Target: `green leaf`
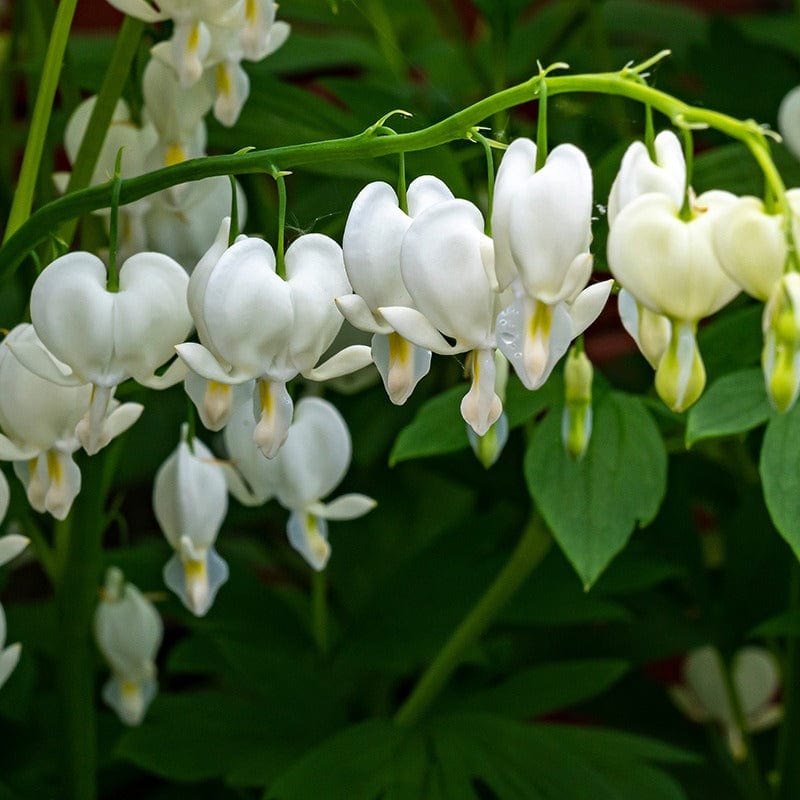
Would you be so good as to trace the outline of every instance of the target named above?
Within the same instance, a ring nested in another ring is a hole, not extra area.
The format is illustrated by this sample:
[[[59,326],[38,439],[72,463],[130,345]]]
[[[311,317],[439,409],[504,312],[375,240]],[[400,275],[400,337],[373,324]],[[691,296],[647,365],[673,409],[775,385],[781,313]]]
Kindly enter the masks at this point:
[[[768,423],[762,447],[759,469],[762,480],[765,500],[770,516],[777,529],[792,548],[796,556],[800,559],[800,474],[797,461],[800,450],[800,404],[795,404],[791,410],[784,414],[776,414]]]
[[[762,304],[749,304],[715,318],[711,323],[700,330],[698,336],[698,344],[702,352],[709,384],[725,373],[755,365],[759,362],[762,344],[761,323],[763,308]]]
[[[754,368],[728,374],[714,382],[695,405],[689,410],[686,432],[686,443],[688,447],[698,440],[714,437],[733,435],[747,431],[765,422],[773,411],[766,395],[763,374],[760,369]]]
[[[299,760],[267,789],[264,800],[319,800],[322,784],[325,800],[477,800],[487,794],[476,786],[478,782],[504,800],[619,800],[636,797],[651,800],[686,800],[678,783],[649,762],[688,763],[695,760],[691,754],[649,739],[605,730],[525,724],[484,713],[465,713],[437,717],[418,729],[402,729],[388,721],[374,720],[358,724],[332,737]]]
[[[466,390],[466,386],[458,385],[430,399],[423,404],[410,424],[403,428],[397,438],[390,454],[389,460],[390,466],[409,459],[455,452],[469,446],[466,428],[466,424],[460,414],[460,404]]]
[[[666,489],[666,452],[658,429],[639,399],[619,392],[608,392],[597,401],[592,436],[585,458],[577,463],[567,455],[562,445],[560,412],[552,410],[536,430],[529,444],[525,460],[525,475],[531,495],[557,541],[587,588],[593,584],[615,555],[624,547],[636,524],[648,524],[657,514]]]
[[[756,626],[750,634],[754,637],[763,637],[767,638],[778,637],[785,637],[800,638],[800,611],[790,611],[768,619]]]
[[[484,711],[519,719],[535,717],[575,705],[602,693],[621,678],[630,668],[625,661],[610,659],[588,659],[582,661],[562,662],[539,665],[516,674],[497,686],[474,693],[459,706],[470,711]]]

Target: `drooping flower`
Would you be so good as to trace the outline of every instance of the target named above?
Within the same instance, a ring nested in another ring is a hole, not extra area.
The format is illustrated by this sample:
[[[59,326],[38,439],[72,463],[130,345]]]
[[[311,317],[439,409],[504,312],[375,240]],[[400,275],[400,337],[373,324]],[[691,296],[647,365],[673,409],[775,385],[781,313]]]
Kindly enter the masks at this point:
[[[656,387],[663,400],[675,411],[682,411],[697,400],[705,386],[705,371],[695,337],[698,321],[723,307],[739,293],[739,287],[723,271],[715,254],[712,242],[714,219],[735,201],[735,197],[728,192],[710,191],[692,200],[690,219],[681,218],[681,208],[667,194],[651,193],[641,195],[621,209],[610,229],[608,244],[608,260],[612,274],[637,302],[656,314],[667,317],[671,324],[669,344],[660,359],[656,373]]]
[[[788,411],[794,404],[800,392],[800,274],[788,271],[775,285],[762,315],[762,329],[764,340],[762,355],[762,364],[768,396],[775,407],[782,412]]]
[[[317,368],[317,361],[334,339],[343,321],[333,299],[348,292],[350,287],[345,273],[341,249],[334,240],[320,234],[306,234],[294,241],[285,254],[286,280],[277,275],[275,256],[269,244],[260,239],[244,237],[225,250],[214,263],[194,272],[189,287],[189,296],[201,343],[185,343],[176,348],[180,356],[192,370],[212,382],[234,385],[257,379],[253,403],[257,423],[254,434],[255,440],[265,457],[273,457],[285,439],[292,419],[293,404],[286,383],[300,374],[317,381],[354,371],[370,363],[369,347],[353,346],[342,351]]]
[[[677,706],[692,720],[699,723],[714,723],[722,729],[732,754],[738,761],[746,758],[747,752],[741,727],[733,706],[724,672],[726,668],[718,650],[712,646],[705,646],[692,651],[687,655],[683,665],[683,683],[670,688],[670,695]],[[761,647],[749,646],[741,649],[734,656],[730,666],[730,684],[741,710],[745,731],[756,732],[777,724],[782,716],[782,707],[776,699],[780,688],[780,675],[777,662],[770,652]]]
[[[529,139],[517,139],[510,145],[503,158],[496,179],[492,220],[497,280],[501,289],[511,286],[514,292],[514,301],[504,306],[497,319],[498,345],[527,389],[536,389],[543,385],[573,339],[581,333],[597,318],[609,295],[612,281],[605,281],[587,287],[593,264],[589,248],[591,240],[592,179],[590,167],[583,153],[573,145],[561,145],[552,150],[542,168],[536,169],[537,146]]]
[[[44,347],[20,342],[12,347],[17,359],[26,367],[47,380],[69,386],[92,383],[90,409],[76,430],[77,438],[89,454],[95,453],[109,441],[105,421],[115,387],[130,377],[151,388],[166,388],[184,378],[185,368],[178,360],[159,377],[154,372],[174,354],[174,346],[185,339],[193,325],[186,302],[187,275],[179,264],[167,256],[157,253],[140,253],[128,258],[119,271],[119,292],[108,291],[106,269],[101,260],[89,252],[73,252],[60,257],[45,268],[35,281],[31,295],[31,315],[34,328]]]
[[[286,441],[275,457],[269,460],[262,458],[253,443],[253,420],[247,409],[239,408],[224,431],[225,443],[232,466],[226,470],[231,493],[245,505],[260,505],[273,497],[290,512],[287,528],[289,542],[315,570],[323,570],[330,556],[327,520],[348,520],[364,515],[375,506],[375,501],[361,494],[346,494],[326,503],[321,501],[341,482],[350,464],[352,449],[350,434],[342,416],[332,404],[320,398],[308,397],[299,400]]]
[[[403,282],[400,261],[403,238],[413,219],[429,206],[441,201],[453,199],[453,195],[443,182],[432,176],[423,176],[410,183],[407,194],[408,214],[401,209],[394,188],[383,182],[374,182],[365,186],[353,202],[344,231],[343,246],[345,266],[354,293],[336,299],[338,307],[351,324],[372,334],[372,356],[391,401],[396,404],[404,403],[430,368],[431,352],[408,341],[394,331],[378,311],[380,307],[397,306],[413,307],[413,302]]]
[[[482,215],[476,206],[466,200],[454,199],[432,203],[413,219],[403,239],[401,251],[401,275],[414,305],[379,307],[380,314],[396,332],[418,346],[440,354],[471,353],[469,366],[473,383],[461,403],[462,416],[479,436],[485,434],[502,413],[502,403],[495,391],[495,321],[500,297],[495,290],[494,258],[491,239],[485,235]],[[456,340],[452,344],[446,337]]]
[[[788,92],[780,103],[777,120],[780,133],[787,148],[800,161],[800,85]]]
[[[157,471],[153,491],[153,507],[160,526],[175,553],[164,568],[164,579],[167,586],[177,594],[188,609],[197,616],[204,616],[209,610],[220,587],[228,578],[228,566],[213,547],[227,511],[227,486],[224,470],[205,445],[196,438],[188,443],[186,426],[183,427],[181,443]]]
[[[126,725],[135,726],[141,723],[157,691],[155,658],[163,636],[163,628],[160,616],[151,602],[132,584],[125,581],[122,572],[114,566],[107,570],[103,592],[94,616],[94,632],[97,645],[113,673],[101,692],[103,699]]]
[[[713,231],[713,241],[716,255],[724,272],[750,295],[764,302],[769,299],[775,286],[784,274],[789,253],[783,213],[767,213],[763,201],[756,197],[746,196],[740,198],[716,218]],[[791,208],[795,241],[800,240],[800,189],[793,189],[786,192],[786,198]]]
[[[81,473],[71,456],[80,446],[75,430],[89,409],[93,387],[87,384],[68,386],[54,384],[27,369],[14,354],[18,349],[44,349],[31,324],[20,324],[10,332],[0,347],[0,424],[6,436],[0,435],[0,459],[13,461],[15,472],[25,486],[30,504],[37,511],[51,513],[56,519],[65,519],[80,489]],[[120,404],[112,399],[109,404],[107,416],[100,423],[102,441],[111,440],[135,423],[144,408],[138,403]]]
[[[21,651],[21,645],[17,643],[6,647],[6,620],[3,608],[0,603],[0,688],[5,683],[18,663]],[[23,551],[30,541],[25,537],[17,534],[10,534],[0,538],[0,566],[9,562]],[[0,521],[5,515],[9,502],[9,488],[4,476],[0,472]]]

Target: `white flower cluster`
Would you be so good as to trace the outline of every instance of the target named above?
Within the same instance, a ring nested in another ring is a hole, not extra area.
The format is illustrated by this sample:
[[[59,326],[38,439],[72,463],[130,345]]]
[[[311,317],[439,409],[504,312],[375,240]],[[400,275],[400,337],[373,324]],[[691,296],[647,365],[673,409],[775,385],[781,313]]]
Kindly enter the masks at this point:
[[[172,38],[153,47],[153,57],[172,67],[182,88],[186,90],[203,83],[213,98],[214,115],[223,125],[232,126],[236,121],[249,93],[249,78],[240,65],[243,60],[260,61],[278,49],[288,38],[290,28],[287,23],[274,20],[278,5],[270,0],[158,0],[157,9],[145,0],[108,0],[111,5],[128,14],[150,23],[171,20],[173,27]]]

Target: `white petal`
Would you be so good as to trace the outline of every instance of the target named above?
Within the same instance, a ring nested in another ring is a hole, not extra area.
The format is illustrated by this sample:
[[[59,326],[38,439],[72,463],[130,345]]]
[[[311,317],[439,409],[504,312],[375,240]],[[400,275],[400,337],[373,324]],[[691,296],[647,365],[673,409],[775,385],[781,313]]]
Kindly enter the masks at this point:
[[[432,351],[416,346],[395,332],[388,335],[376,334],[372,337],[371,356],[379,372],[390,400],[396,405],[402,405],[409,398],[419,381],[429,372],[432,358]]]
[[[226,383],[211,381],[193,372],[189,372],[184,381],[184,388],[194,404],[204,426],[208,429],[214,431],[219,431],[227,424],[233,412],[251,398],[254,390],[254,382],[250,381],[234,386]]]
[[[232,379],[230,374],[220,363],[216,356],[201,344],[192,342],[187,342],[182,344],[176,345],[175,349],[179,356],[188,366],[191,370],[207,380],[225,384],[243,383],[253,378],[248,375],[238,375],[238,380]]]
[[[583,290],[569,307],[569,312],[573,325],[573,339],[584,332],[597,318],[602,311],[610,295],[613,281],[609,279],[592,285]]]
[[[493,338],[494,298],[489,276],[494,271],[484,262],[492,248],[487,246],[488,239],[483,232],[483,221],[480,211],[466,200],[449,200],[433,204],[414,219],[403,240],[401,255],[401,271],[404,282],[417,308],[438,330],[468,345],[469,349],[488,346]],[[411,336],[405,336],[423,347],[427,345]],[[406,335],[395,325],[399,333]]]
[[[800,160],[800,85],[788,92],[781,102],[778,112],[778,126],[786,146],[795,157]]]
[[[527,180],[535,171],[537,149],[535,143],[525,138],[518,138],[513,141],[503,155],[495,180],[492,219],[492,230],[495,252],[495,268],[500,289],[506,289],[517,275],[517,267],[511,252],[509,230],[511,210]]]
[[[5,341],[5,343],[16,359],[23,367],[40,378],[50,383],[65,387],[75,387],[85,384],[69,367],[53,357],[44,347],[41,343],[21,340],[14,342]]]
[[[364,345],[350,345],[332,356],[317,367],[303,372],[304,377],[317,381],[331,380],[357,371],[369,365],[372,360],[370,348]]]
[[[242,504],[249,506],[261,505],[274,496],[277,479],[278,468],[275,460],[266,459],[254,443],[255,422],[251,408],[246,403],[234,411],[223,433],[225,445],[230,463],[226,467],[225,472],[229,490]]]
[[[153,23],[161,21],[167,18],[167,15],[162,12],[158,11],[149,3],[145,0],[108,0],[109,4],[126,14],[137,18],[148,23]]]
[[[497,346],[513,367],[524,386],[531,390],[539,389],[546,381],[555,365],[568,349],[573,337],[573,323],[566,304],[562,302],[552,306],[521,296],[497,315]]]
[[[179,554],[173,555],[164,568],[163,576],[165,584],[180,598],[186,608],[196,616],[202,617],[209,611],[219,589],[228,579],[229,571],[226,563],[212,547],[205,552],[203,560],[184,561]]]
[[[21,652],[21,644],[14,644],[0,652],[0,688],[5,683],[16,666],[19,660]],[[2,610],[0,607],[0,614]]]
[[[353,493],[341,496],[328,503],[315,503],[309,506],[306,510],[310,513],[329,520],[350,520],[363,516],[376,507],[377,501],[365,495]]]
[[[295,409],[295,418],[282,449],[277,456],[276,497],[284,507],[293,510],[300,510],[326,496],[339,484],[346,472],[350,462],[352,447],[349,431],[343,417],[331,403],[316,397],[306,397],[299,401]]]
[[[748,720],[759,712],[776,696],[780,688],[780,675],[776,660],[772,654],[763,648],[755,646],[746,646],[735,654],[731,667],[733,680],[739,696],[744,716]]]
[[[138,403],[128,402],[119,405],[112,409],[105,419],[104,436],[109,442],[129,429],[139,418],[144,410],[144,406]]]
[[[158,684],[154,678],[146,678],[140,681],[130,681],[118,676],[113,676],[104,686],[101,695],[105,703],[115,711],[121,722],[130,726],[138,726],[143,720],[149,706],[157,693]]]
[[[455,199],[452,192],[439,178],[429,175],[424,175],[418,177],[409,184],[407,192],[407,203],[410,217],[415,218],[431,206],[443,201]]]
[[[20,447],[0,433],[0,460],[9,461],[18,461],[27,460],[36,457],[40,450],[34,447]]]
[[[495,391],[495,376],[496,370],[493,350],[477,350],[472,352],[471,368],[472,380],[470,389],[461,401],[460,408],[463,418],[478,436],[483,436],[499,418],[502,412],[502,403]]]
[[[343,316],[354,327],[360,330],[372,333],[388,333],[392,330],[384,321],[379,322],[362,297],[356,294],[342,295],[335,298],[336,305]]]
[[[715,647],[707,646],[693,651],[688,655],[684,663],[684,671],[685,681],[712,718],[727,725],[734,724],[735,720],[730,704],[722,672],[721,656]]]
[[[322,354],[332,343],[344,321],[334,301],[336,297],[348,293],[350,287],[345,270],[341,248],[334,240],[321,234],[307,234],[297,238],[286,251],[287,284],[291,291],[291,298],[294,315],[290,347],[291,361],[299,372],[304,372],[314,366]]]
[[[0,538],[0,565],[6,564],[21,553],[25,549],[29,543],[29,538],[16,534],[10,534]],[[0,635],[0,645],[4,640],[4,636]],[[6,496],[8,493],[8,485],[6,480]]]
[[[528,294],[550,304],[566,299],[575,288],[575,281],[567,281],[567,275],[576,256],[587,251],[591,238],[592,184],[591,169],[582,151],[571,145],[560,145],[550,153],[544,166],[527,180],[514,199],[509,215],[509,244],[522,282]]]
[[[412,308],[398,306],[396,307],[383,307],[379,309],[381,314],[398,334],[422,348],[444,355],[452,355],[470,349],[469,344],[458,343],[451,345],[422,313]]]
[[[290,544],[296,551],[300,553],[310,566],[317,571],[324,569],[329,559],[331,550],[327,537],[328,533],[326,520],[305,512],[292,512],[287,523],[287,533]]]
[[[286,440],[293,415],[293,402],[284,383],[259,380],[257,384],[257,389],[253,395],[256,424],[253,435],[253,441],[264,456],[269,459],[274,457]]]
[[[227,61],[218,64],[214,67],[215,77],[216,95],[213,108],[215,117],[223,126],[230,127],[236,124],[242,109],[250,93],[250,83],[248,75],[242,68],[239,63]]]
[[[670,341],[671,335],[671,323],[668,318],[657,314],[640,305],[627,290],[622,289],[618,296],[618,312],[624,328],[635,341],[639,349],[654,369],[657,367]]]
[[[46,470],[47,487],[44,499],[45,510],[58,520],[64,520],[68,515],[74,500],[81,488],[81,474],[80,470],[73,460],[71,455],[51,450],[37,460],[39,468]]]

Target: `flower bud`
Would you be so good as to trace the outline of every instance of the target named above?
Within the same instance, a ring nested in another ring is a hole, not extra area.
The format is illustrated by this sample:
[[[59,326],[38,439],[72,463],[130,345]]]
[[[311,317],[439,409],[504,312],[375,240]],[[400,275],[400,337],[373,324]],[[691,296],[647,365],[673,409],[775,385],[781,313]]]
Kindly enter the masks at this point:
[[[564,369],[565,397],[565,405],[562,418],[562,442],[567,453],[572,459],[580,460],[584,456],[590,440],[592,429],[592,395],[593,367],[585,352],[574,347],[570,350]]]
[[[768,395],[775,408],[782,412],[788,411],[793,405],[800,391],[800,319],[797,314],[800,309],[800,275],[794,272],[785,274],[775,286],[763,313],[762,326],[764,338],[764,348],[762,354],[762,363]]]

